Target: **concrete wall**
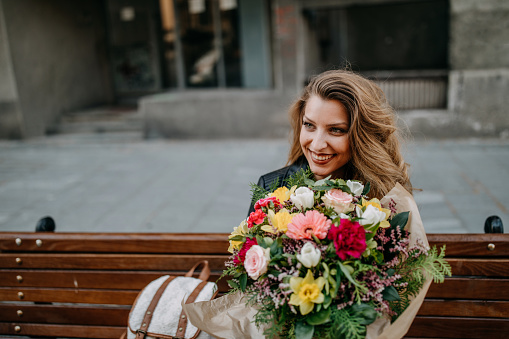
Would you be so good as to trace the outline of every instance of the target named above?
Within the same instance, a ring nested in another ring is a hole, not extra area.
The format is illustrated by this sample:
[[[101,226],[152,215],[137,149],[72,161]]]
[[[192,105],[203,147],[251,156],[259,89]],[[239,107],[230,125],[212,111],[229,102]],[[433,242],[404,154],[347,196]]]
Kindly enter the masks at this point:
[[[12,69],[17,87],[18,107],[23,117],[23,137],[30,137],[42,135],[54,124],[63,113],[83,108],[106,103],[111,101],[107,57],[104,12],[104,2],[99,0],[92,1],[84,0],[69,1],[61,0],[1,0],[12,65]],[[7,109],[0,107],[3,112]]]
[[[290,127],[287,112],[289,103],[295,98],[272,90],[232,90],[189,90],[184,92],[164,93],[142,98],[139,104],[139,109],[144,116],[145,125],[144,132],[146,138],[156,138],[160,137],[182,139],[195,138],[200,139],[235,138],[264,138],[285,137],[289,135]]]
[[[22,127],[21,113],[19,109],[19,104],[17,88],[12,68],[12,61],[10,56],[10,52],[7,33],[5,27],[5,23],[2,2],[0,2],[0,138],[18,139],[23,136]]]
[[[455,134],[464,135],[480,135],[509,137],[509,5],[509,1],[503,0],[451,0],[450,59],[449,96],[448,110],[453,113]]]

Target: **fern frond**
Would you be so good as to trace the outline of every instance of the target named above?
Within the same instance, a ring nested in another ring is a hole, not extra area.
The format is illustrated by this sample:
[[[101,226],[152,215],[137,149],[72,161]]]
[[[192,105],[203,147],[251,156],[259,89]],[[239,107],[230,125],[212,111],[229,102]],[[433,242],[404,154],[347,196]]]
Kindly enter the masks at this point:
[[[314,176],[313,175],[312,171],[311,171],[308,166],[306,169],[302,168],[291,176],[286,179],[285,182],[285,187],[286,185],[289,189],[290,188],[296,185],[296,186],[300,187],[301,186],[306,186],[306,182],[305,184],[306,179],[310,179]]]
[[[251,193],[252,199],[251,198],[252,204],[253,204],[257,202],[259,200],[266,197],[269,192],[260,186],[256,185],[258,184],[251,183],[250,185],[251,189]]]

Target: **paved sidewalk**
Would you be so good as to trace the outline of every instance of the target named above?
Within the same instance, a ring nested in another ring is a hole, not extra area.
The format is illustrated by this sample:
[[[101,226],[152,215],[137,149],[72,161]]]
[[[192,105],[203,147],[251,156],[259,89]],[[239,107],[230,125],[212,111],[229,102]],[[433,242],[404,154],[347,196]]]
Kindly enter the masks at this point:
[[[204,140],[198,141],[142,140],[140,133],[120,133],[60,135],[21,142],[0,141],[0,231],[33,231],[39,218],[50,214],[55,220],[59,232],[230,232],[246,215],[249,203],[249,183],[254,182],[265,172],[284,166],[288,144],[287,140]],[[497,214],[509,226],[509,140],[451,140],[447,141],[416,141],[409,143],[405,152],[407,161],[412,164],[412,183],[423,190],[415,193],[427,231],[434,233],[482,233],[486,216]]]

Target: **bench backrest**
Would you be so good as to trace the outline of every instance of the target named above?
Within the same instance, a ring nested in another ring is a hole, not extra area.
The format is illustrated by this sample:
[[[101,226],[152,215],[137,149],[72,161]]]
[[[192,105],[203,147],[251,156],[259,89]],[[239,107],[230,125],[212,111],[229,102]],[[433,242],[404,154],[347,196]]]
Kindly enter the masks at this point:
[[[211,270],[210,281],[218,280],[228,256],[227,234],[96,234],[62,233],[0,233],[0,300],[9,302],[0,304],[0,334],[21,335],[46,335],[67,337],[118,338],[126,327],[129,310],[140,290],[153,280],[165,274],[184,275],[197,261],[208,259]],[[220,281],[219,287],[222,292],[227,290],[226,281]]]
[[[453,276],[449,278],[442,284],[432,284],[424,302],[407,336],[424,338],[428,337],[437,338],[505,338],[509,337],[509,234],[428,234],[429,243],[438,247],[446,245],[446,257],[451,266]]]
[[[199,260],[208,259],[211,270],[211,281],[215,281],[220,275],[228,256],[227,234],[175,234],[15,233],[0,233],[0,334],[17,335],[37,335],[98,338],[118,338],[125,328],[130,307],[141,289],[151,281],[165,274],[182,275]],[[500,333],[509,333],[509,234],[429,234],[430,245],[447,245],[447,257],[452,267],[454,276],[441,285],[433,284],[421,309],[409,332],[409,337],[435,337],[450,338],[499,337]],[[225,280],[219,282],[219,289],[223,294],[228,289]],[[494,246],[493,250],[488,249],[489,244]]]

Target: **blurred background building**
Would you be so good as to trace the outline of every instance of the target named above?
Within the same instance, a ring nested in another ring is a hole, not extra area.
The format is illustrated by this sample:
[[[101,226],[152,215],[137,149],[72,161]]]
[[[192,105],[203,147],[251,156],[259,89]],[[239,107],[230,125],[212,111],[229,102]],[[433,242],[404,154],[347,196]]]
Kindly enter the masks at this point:
[[[509,1],[503,0],[132,0],[0,0],[0,138],[27,138],[59,132],[62,121],[71,115],[99,107],[135,107],[142,120],[145,137],[193,138],[238,137],[282,137],[288,133],[287,108],[311,76],[326,70],[348,67],[378,81],[393,105],[415,135],[446,137],[455,136],[478,136],[509,137]]]

